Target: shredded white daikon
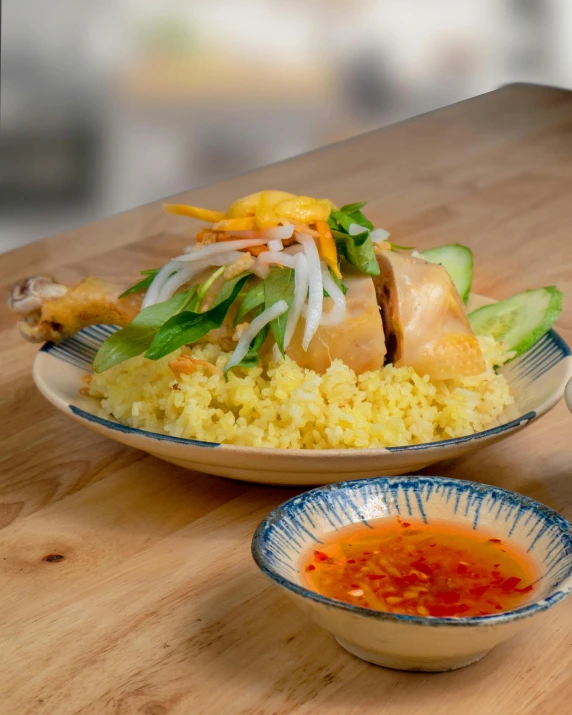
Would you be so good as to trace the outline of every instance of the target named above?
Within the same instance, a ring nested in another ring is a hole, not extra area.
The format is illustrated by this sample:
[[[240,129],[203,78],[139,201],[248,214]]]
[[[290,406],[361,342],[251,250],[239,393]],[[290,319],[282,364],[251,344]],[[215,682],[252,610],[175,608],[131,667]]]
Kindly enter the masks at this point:
[[[294,225],[285,225],[264,229],[238,231],[232,231],[232,236],[234,236],[245,239],[253,239],[258,238],[265,239],[269,241],[274,240],[281,240],[291,238],[294,231]]]
[[[294,268],[294,257],[283,252],[268,251],[260,254],[258,261],[263,263],[270,264],[278,264],[290,268]]]
[[[298,243],[296,243],[284,249],[284,253],[288,254],[289,255],[294,255],[301,252],[304,252],[304,249],[302,245]]]
[[[270,265],[267,263],[261,262],[257,260],[252,269],[253,273],[263,280],[267,278],[270,272]]]
[[[263,311],[260,315],[253,319],[248,327],[241,336],[234,351],[229,360],[225,369],[228,370],[239,363],[245,356],[249,350],[250,344],[259,332],[270,322],[281,315],[288,310],[288,305],[285,300],[280,300],[270,307]]]
[[[327,313],[323,312],[322,317],[320,321],[320,325],[329,326],[334,326],[342,322],[346,314],[346,298],[342,291],[335,282],[328,271],[327,267],[323,266],[322,271],[323,285],[334,304],[332,308]]]
[[[143,300],[141,308],[142,310],[151,305],[156,304],[161,289],[173,273],[177,274],[182,267],[181,263],[175,260],[173,260],[164,265],[155,276],[148,289]]]
[[[319,326],[323,308],[323,286],[321,266],[319,254],[314,239],[307,235],[300,233],[295,233],[297,240],[303,245],[308,267],[309,281],[309,289],[305,328],[302,341],[303,351],[307,351],[312,338],[316,332]]]
[[[379,243],[387,241],[390,235],[388,231],[382,228],[378,228],[370,232],[370,237],[374,243]]]
[[[251,247],[263,245],[267,243],[268,239],[263,238],[261,239],[248,239],[234,240],[223,242],[219,242],[205,246],[186,254],[177,257],[172,260],[185,262],[196,261],[200,261],[206,258],[210,258],[214,255],[234,251],[240,250]]]
[[[180,268],[166,280],[156,294],[148,298],[146,295],[146,303],[145,307],[168,300],[175,294],[177,290],[205,270],[211,266],[224,266],[237,260],[244,257],[244,253],[236,251],[234,252],[228,252],[221,256],[214,256],[203,262],[195,262],[188,264],[179,264]]]
[[[271,251],[278,252],[282,251],[284,247],[281,240],[279,239],[272,239],[274,240],[269,240],[268,245],[269,250]]]
[[[354,223],[349,225],[349,229],[348,231],[350,235],[355,236],[363,233],[368,231],[368,229],[364,227]]]
[[[221,254],[223,255],[215,255],[207,260],[208,265],[217,266],[221,266],[232,263],[240,259],[244,259],[247,253],[238,251],[232,251]]]
[[[153,301],[148,303],[148,305],[164,302],[173,296],[178,289],[208,267],[205,263],[196,264],[194,263],[188,266],[184,266],[175,273],[169,277],[158,292],[156,297]]]
[[[305,304],[308,291],[309,280],[307,259],[304,252],[295,254],[294,259],[295,283],[293,300],[289,310],[285,331],[284,344],[284,348],[287,349],[293,336]]]

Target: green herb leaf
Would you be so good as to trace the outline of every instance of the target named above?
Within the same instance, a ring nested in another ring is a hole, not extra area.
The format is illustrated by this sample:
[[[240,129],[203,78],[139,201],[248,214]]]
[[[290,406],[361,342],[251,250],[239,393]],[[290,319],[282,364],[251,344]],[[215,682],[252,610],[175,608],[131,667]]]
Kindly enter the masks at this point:
[[[335,239],[338,255],[343,256],[347,261],[361,272],[373,276],[379,275],[380,271],[373,245],[368,230],[356,236],[353,236],[337,231],[333,234]]]
[[[263,304],[264,304],[265,298],[264,283],[261,282],[257,284],[247,292],[242,301],[237,312],[234,322],[235,327],[248,313]]]
[[[368,229],[370,231],[374,229],[373,225],[362,212],[358,210],[350,214],[353,223],[354,223]]]
[[[356,224],[368,230],[373,230],[373,224],[358,210],[352,213],[340,211],[332,212],[330,218],[339,224],[339,226],[329,226],[335,230],[339,230],[340,226],[346,233],[350,233],[350,227],[352,224]]]
[[[240,362],[233,367],[243,367],[248,368],[255,367],[259,362],[259,357],[258,353],[265,341],[269,333],[270,325],[266,324],[253,339],[249,347],[249,351]],[[263,310],[262,306],[260,306],[255,315],[259,315]]]
[[[396,251],[404,250],[405,251],[413,250],[416,248],[413,246],[403,246],[398,244],[392,243],[390,243],[391,250]]]
[[[342,228],[345,233],[349,234],[349,231],[351,224],[355,223],[349,215],[340,211],[335,211],[330,214],[330,219],[332,219],[340,225],[334,225],[333,230],[339,231],[340,227]]]
[[[328,220],[336,245],[338,255],[343,256],[347,261],[361,272],[370,275],[379,275],[380,270],[369,233],[373,226],[360,210],[365,204],[352,204],[345,206],[342,210],[332,212]],[[364,231],[357,235],[350,235],[350,228],[353,223],[363,227]],[[348,209],[353,209],[353,213],[348,213]]]
[[[224,271],[227,266],[221,266],[211,275],[199,289],[199,296],[202,301],[210,288],[213,284]]]
[[[141,271],[141,274],[145,276],[143,279],[129,288],[120,295],[119,298],[123,298],[135,293],[142,291],[146,291],[148,289],[156,275],[160,269],[152,269],[150,270]]]
[[[347,214],[352,214],[356,212],[361,210],[362,208],[366,206],[367,202],[358,202],[350,204],[341,207],[340,212]]]
[[[265,300],[265,309],[270,307],[280,300],[285,300],[290,309],[294,294],[294,270],[289,268],[273,267],[264,282]],[[287,320],[288,310],[270,322],[274,338],[279,349],[284,357],[284,338]]]
[[[95,372],[100,373],[126,360],[136,356],[148,349],[163,324],[173,317],[185,310],[196,295],[198,290],[196,286],[190,290],[183,292],[164,302],[146,308],[137,315],[130,325],[109,336],[100,347],[95,357],[93,365]]]
[[[332,231],[338,230],[341,228],[340,227],[337,221],[330,215],[327,221],[328,225]]]
[[[329,272],[331,277],[335,283],[340,289],[344,295],[346,295],[348,291],[348,289],[339,278],[333,271],[331,267],[328,267]],[[329,297],[326,291],[324,291],[325,295]]]
[[[218,294],[212,304],[211,309],[216,307],[228,299],[228,297],[234,293],[235,286],[245,278],[249,279],[252,274],[248,272],[244,272],[223,284]],[[247,281],[242,281],[241,287],[245,285]],[[236,293],[235,299],[238,295]]]
[[[208,310],[201,313],[186,311],[175,315],[164,323],[154,338],[144,357],[155,360],[169,354],[184,345],[194,343],[211,331],[220,328],[228,311],[249,278],[250,273],[229,281],[224,285],[233,284],[229,295],[221,301],[215,304]]]
[[[198,284],[192,288],[197,290],[193,290],[193,294],[189,301],[188,305],[184,309],[188,311],[199,312],[203,302],[203,298],[200,294],[201,285]]]

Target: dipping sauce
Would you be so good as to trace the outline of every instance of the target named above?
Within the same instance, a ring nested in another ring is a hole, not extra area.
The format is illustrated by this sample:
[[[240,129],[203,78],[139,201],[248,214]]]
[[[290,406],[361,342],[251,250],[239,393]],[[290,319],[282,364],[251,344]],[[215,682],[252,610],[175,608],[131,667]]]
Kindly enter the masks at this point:
[[[534,582],[538,575],[535,565],[525,551],[509,541],[504,541],[487,532],[444,522],[425,523],[390,518],[371,522],[372,529],[361,524],[335,532],[319,549],[307,554],[302,565],[309,589],[330,598],[371,609],[403,614],[439,617],[484,616],[514,609],[530,600]]]

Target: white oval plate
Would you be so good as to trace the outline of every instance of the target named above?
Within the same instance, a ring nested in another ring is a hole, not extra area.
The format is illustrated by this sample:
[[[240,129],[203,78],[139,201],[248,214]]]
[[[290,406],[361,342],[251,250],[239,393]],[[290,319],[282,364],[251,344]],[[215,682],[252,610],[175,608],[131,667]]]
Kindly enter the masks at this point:
[[[469,436],[437,442],[384,449],[309,450],[242,447],[178,438],[133,428],[96,416],[94,399],[79,395],[82,376],[92,371],[91,364],[99,346],[116,328],[108,326],[92,326],[57,345],[48,342],[41,348],[34,361],[33,378],[40,391],[57,408],[90,429],[111,439],[146,452],[163,460],[194,470],[245,481],[278,485],[303,486],[318,485],[360,478],[396,475],[412,472],[445,459],[456,458],[482,446],[504,439],[547,412],[563,397],[566,382],[572,377],[572,358],[570,348],[555,331],[551,331],[527,352],[500,369],[508,380],[518,408],[518,417],[499,426]],[[492,301],[472,295],[470,309]]]

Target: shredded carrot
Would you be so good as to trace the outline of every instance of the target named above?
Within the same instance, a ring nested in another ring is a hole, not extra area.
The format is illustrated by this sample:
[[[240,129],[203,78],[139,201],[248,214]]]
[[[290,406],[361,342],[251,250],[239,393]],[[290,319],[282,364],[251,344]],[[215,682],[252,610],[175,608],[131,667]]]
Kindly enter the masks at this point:
[[[229,242],[235,240],[240,240],[241,237],[224,232],[213,232],[213,235],[217,235],[216,242]],[[257,246],[252,246],[245,249],[241,249],[240,252],[249,253],[255,257],[259,255],[263,252],[269,250],[266,245],[259,245]]]
[[[192,206],[176,204],[164,204],[162,209],[167,213],[184,216],[186,216],[211,223],[221,222],[227,215],[223,212],[215,211]]]
[[[319,254],[339,279],[343,277],[342,276],[338,266],[338,262],[336,245],[329,227],[325,221],[319,220],[315,223],[318,230],[317,243]]]
[[[296,238],[294,237],[293,237],[286,239],[282,239],[282,241],[283,245],[287,247],[294,244],[296,242]]]
[[[238,237],[226,232],[222,231],[212,231],[212,233],[215,238],[214,242],[225,242],[234,240],[238,240]]]
[[[256,257],[260,255],[262,253],[269,250],[267,246],[265,245],[261,245],[257,246],[252,246],[246,249],[244,249],[252,254],[252,255]]]
[[[212,227],[216,230],[227,231],[231,231],[254,230],[258,228],[256,220],[254,217],[243,217],[245,218],[223,219],[220,220]]]
[[[243,240],[245,236],[234,235],[231,230],[239,230],[237,229],[228,229],[228,231],[218,229],[214,232],[218,235],[217,241],[236,240]],[[250,234],[248,238],[256,239],[265,237],[265,230],[261,229],[253,229]]]
[[[205,233],[205,231],[204,230],[200,230],[197,234],[196,236],[196,240],[198,243],[202,243],[204,239]]]
[[[296,232],[303,233],[311,236],[317,238],[319,235],[317,231],[312,229],[308,226],[304,224],[298,223],[294,223],[295,229]]]

